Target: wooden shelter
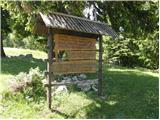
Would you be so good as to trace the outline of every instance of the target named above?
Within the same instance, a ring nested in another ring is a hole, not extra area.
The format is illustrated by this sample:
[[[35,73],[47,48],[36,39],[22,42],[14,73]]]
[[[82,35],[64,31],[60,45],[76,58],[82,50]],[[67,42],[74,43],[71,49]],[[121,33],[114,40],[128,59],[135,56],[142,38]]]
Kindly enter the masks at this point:
[[[69,83],[64,83],[52,82],[53,80],[53,75],[76,73],[95,73],[96,71],[96,52],[100,53],[99,54],[99,58],[98,63],[99,63],[98,72],[98,95],[101,96],[102,94],[102,35],[109,35],[113,37],[113,38],[117,37],[117,35],[107,24],[95,21],[92,21],[87,19],[65,14],[59,13],[54,13],[56,12],[47,14],[40,13],[37,17],[36,22],[34,29],[34,33],[40,35],[47,35],[48,37],[47,45],[48,51],[48,58],[47,71],[46,73],[48,81],[46,86],[48,87],[48,93],[47,91],[48,99],[48,107],[51,108],[51,87],[54,85],[68,84]],[[99,42],[99,48],[97,51],[96,46],[96,42]],[[66,57],[62,57],[63,54]]]

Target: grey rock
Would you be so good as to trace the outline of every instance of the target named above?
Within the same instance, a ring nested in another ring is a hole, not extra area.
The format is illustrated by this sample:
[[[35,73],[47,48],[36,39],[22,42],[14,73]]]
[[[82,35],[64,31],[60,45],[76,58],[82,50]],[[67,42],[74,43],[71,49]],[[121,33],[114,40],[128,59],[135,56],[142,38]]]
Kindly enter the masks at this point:
[[[11,58],[9,56],[5,56],[4,58]]]
[[[63,80],[69,81],[73,80],[69,77],[63,77]]]
[[[91,88],[91,84],[85,83],[80,83],[76,86],[79,88],[83,91],[85,91],[85,92],[90,90]]]
[[[48,59],[43,59],[44,62],[48,61],[46,60]]]
[[[65,83],[66,81],[67,80],[62,80],[61,83]]]
[[[65,83],[71,82],[71,79],[67,79],[69,80],[63,80],[60,82]]]
[[[9,56],[9,58],[15,58],[15,56]],[[18,57],[17,55],[16,58]]]
[[[45,80],[44,78],[42,81],[43,84],[46,84],[47,82],[46,78]]]
[[[28,54],[24,57],[27,58],[33,58],[32,54]]]
[[[92,88],[91,87],[90,85],[80,84],[76,86],[78,86],[78,88],[79,88],[83,91],[87,92],[88,91]]]
[[[96,88],[96,84],[92,84],[91,86],[93,90],[97,92],[99,90]]]
[[[82,88],[82,90],[86,92],[90,90],[92,88],[90,86]]]
[[[77,76],[76,76],[72,77],[73,82],[74,81],[77,81],[78,80]]]
[[[37,59],[38,61],[43,62],[43,59]]]
[[[69,79],[69,77],[63,77],[64,81],[65,80]]]
[[[80,73],[79,78],[84,79],[88,78],[87,77],[85,74],[81,74]]]
[[[67,79],[69,80],[64,80],[67,82],[71,82],[71,79]]]
[[[21,58],[25,58],[25,56],[24,55],[20,55],[17,57]]]
[[[67,85],[61,85],[57,87],[55,91],[55,93],[64,92],[68,92],[68,90],[66,86]]]

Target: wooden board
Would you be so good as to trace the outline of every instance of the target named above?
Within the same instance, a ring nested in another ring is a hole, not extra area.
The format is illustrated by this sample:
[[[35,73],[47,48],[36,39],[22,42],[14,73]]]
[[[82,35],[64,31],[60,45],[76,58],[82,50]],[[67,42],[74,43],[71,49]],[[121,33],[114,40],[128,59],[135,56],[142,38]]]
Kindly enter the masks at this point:
[[[69,60],[78,60],[76,59],[83,60],[95,60],[96,58],[96,51],[67,51],[67,55],[69,56],[67,56]]]
[[[66,61],[54,62],[52,65],[52,70],[53,74],[63,74],[78,73],[95,73],[96,71],[96,61],[94,60],[84,60],[80,61]]]
[[[74,36],[62,34],[56,34],[54,35],[55,45],[55,50],[96,50],[96,39],[92,38],[88,38],[84,37]]]
[[[62,80],[65,82],[57,82],[55,81],[50,84],[53,86],[64,85],[73,84],[77,84],[81,85],[86,84],[98,84],[98,79],[90,79],[88,80],[80,80],[74,81],[70,81]],[[43,81],[43,85],[46,86],[48,86],[49,85],[47,81]]]
[[[96,58],[96,51],[79,51],[65,50],[63,53],[64,59],[67,60],[95,60]],[[57,62],[58,60],[58,55],[60,51],[55,51],[56,57]]]

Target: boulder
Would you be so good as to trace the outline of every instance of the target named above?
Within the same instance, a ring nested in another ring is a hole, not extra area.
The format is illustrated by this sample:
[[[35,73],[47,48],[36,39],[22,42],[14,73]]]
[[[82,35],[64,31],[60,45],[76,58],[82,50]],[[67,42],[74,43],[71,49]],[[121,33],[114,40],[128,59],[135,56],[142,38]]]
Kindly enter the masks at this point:
[[[24,57],[27,58],[33,58],[32,54],[28,54]]]
[[[77,87],[81,89],[81,90],[86,92],[87,91],[88,91],[92,89],[92,90],[97,91],[97,85],[98,81],[96,80],[84,80],[84,82],[80,81],[82,82],[78,83]]]
[[[68,92],[68,90],[66,86],[67,85],[60,85],[55,89],[55,93],[64,92]]]
[[[86,79],[88,77],[84,74],[80,74],[79,77],[81,79]]]
[[[20,55],[17,57],[21,58],[25,58],[25,56],[24,55]]]
[[[73,76],[72,79],[73,81],[77,81],[78,80],[77,76]]]
[[[81,89],[81,90],[86,92],[90,90],[91,89],[91,85],[89,84],[78,84],[77,87]]]
[[[69,83],[72,79],[69,77],[63,77],[62,80],[65,80],[67,82],[68,81]]]
[[[43,62],[45,62],[49,59],[43,59]]]
[[[93,90],[97,92],[98,91],[97,86],[96,84],[92,84],[91,86]]]

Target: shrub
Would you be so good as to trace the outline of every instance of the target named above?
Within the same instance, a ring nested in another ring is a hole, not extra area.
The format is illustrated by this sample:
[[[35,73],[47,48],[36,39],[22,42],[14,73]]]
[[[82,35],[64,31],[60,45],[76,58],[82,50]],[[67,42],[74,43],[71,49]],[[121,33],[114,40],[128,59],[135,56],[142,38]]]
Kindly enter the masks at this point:
[[[42,80],[44,79],[44,75],[43,72],[40,71],[39,68],[32,69],[32,68],[30,69],[28,74],[23,72],[20,73],[12,78],[11,79],[11,83],[9,87],[10,92],[4,92],[6,93],[2,96],[5,98],[12,97],[14,95],[18,95],[20,93],[22,94],[24,98],[30,101],[37,101],[37,102],[41,100],[42,99],[44,99],[46,94],[45,93],[45,89],[43,85]],[[12,94],[9,93],[11,92]]]
[[[138,66],[147,68],[152,69],[158,69],[159,54],[158,50],[159,50],[157,37],[157,33],[153,34],[149,34],[145,37],[137,37],[139,38],[130,37],[130,36],[116,40],[109,39],[108,37],[104,37],[104,51],[106,55],[105,58],[109,62],[111,63],[129,67],[134,67]]]
[[[30,49],[34,50],[38,50],[37,49],[41,51],[46,51],[45,47],[46,45],[46,39],[45,37],[35,36],[31,36],[33,35],[23,38],[23,36],[17,36],[17,34],[13,32],[12,34],[11,32],[3,42],[4,46],[7,47],[22,48]]]

